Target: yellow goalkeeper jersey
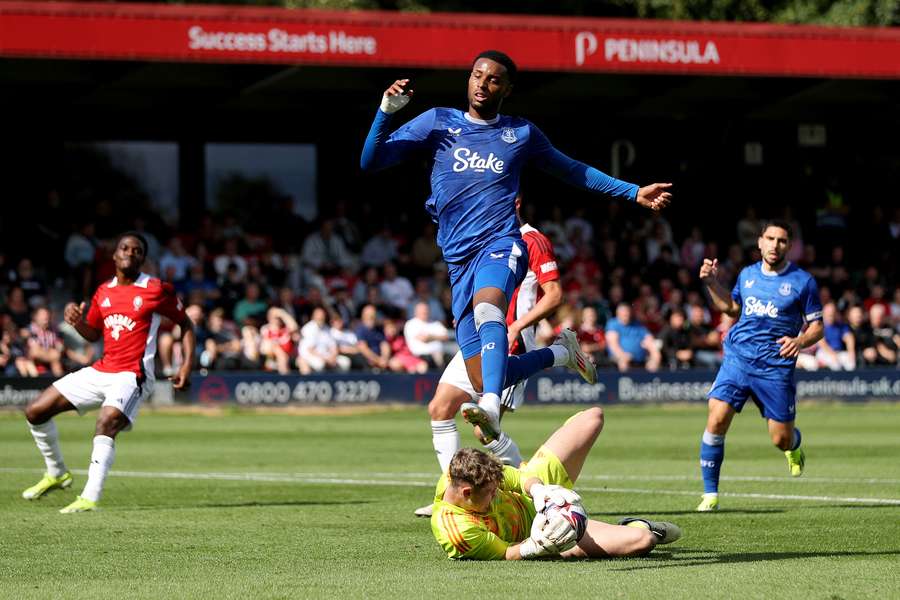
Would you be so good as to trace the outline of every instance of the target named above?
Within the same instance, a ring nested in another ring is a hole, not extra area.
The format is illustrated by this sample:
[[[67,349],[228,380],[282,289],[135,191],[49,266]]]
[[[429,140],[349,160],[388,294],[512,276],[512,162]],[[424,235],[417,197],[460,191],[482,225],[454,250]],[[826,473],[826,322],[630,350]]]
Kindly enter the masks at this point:
[[[523,476],[519,469],[508,466],[504,468],[504,477],[495,497],[486,513],[475,513],[444,501],[443,496],[449,484],[449,476],[446,472],[437,483],[431,525],[434,536],[451,559],[476,559],[481,560],[504,559],[508,546],[523,541],[529,536],[531,525],[536,513],[532,499],[522,490]]]

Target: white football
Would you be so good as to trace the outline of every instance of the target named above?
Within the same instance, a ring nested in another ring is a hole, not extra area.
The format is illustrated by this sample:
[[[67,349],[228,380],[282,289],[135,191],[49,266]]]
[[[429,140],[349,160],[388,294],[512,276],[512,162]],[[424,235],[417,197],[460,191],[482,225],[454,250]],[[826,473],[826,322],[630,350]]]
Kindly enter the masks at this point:
[[[583,508],[579,505],[566,503],[562,505],[548,502],[541,512],[550,519],[553,515],[559,514],[564,517],[572,526],[576,532],[576,538],[579,542],[586,532],[588,517]]]

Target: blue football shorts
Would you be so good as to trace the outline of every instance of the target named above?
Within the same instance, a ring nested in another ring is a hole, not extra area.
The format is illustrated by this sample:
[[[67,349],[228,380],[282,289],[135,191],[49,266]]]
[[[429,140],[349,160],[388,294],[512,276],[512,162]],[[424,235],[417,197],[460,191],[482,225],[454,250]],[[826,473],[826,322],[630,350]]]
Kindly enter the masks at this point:
[[[456,323],[456,337],[465,360],[480,353],[481,343],[475,326],[472,302],[476,291],[488,287],[495,287],[504,291],[507,301],[511,298],[514,291],[524,278],[528,268],[528,256],[526,244],[519,236],[508,236],[494,241],[486,246],[470,260],[464,263],[448,264],[452,295],[452,310]]]
[[[784,423],[793,422],[796,417],[796,386],[793,379],[793,372],[790,370],[790,377],[774,379],[761,377],[748,370],[741,363],[739,358],[726,355],[712,387],[707,397],[724,401],[733,407],[737,412],[741,411],[748,398],[753,400],[763,417]]]

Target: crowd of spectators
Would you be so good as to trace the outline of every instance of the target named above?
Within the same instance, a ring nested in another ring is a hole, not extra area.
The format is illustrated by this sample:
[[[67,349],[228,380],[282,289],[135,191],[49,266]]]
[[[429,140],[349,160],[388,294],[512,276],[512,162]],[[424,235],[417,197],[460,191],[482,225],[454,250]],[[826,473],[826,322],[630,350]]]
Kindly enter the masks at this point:
[[[289,251],[282,250],[271,235],[247,233],[236,218],[204,216],[191,231],[153,232],[141,220],[121,224],[121,230],[137,226],[150,242],[145,270],[175,285],[197,330],[197,368],[213,370],[262,369],[279,373],[366,370],[418,373],[441,368],[455,351],[450,291],[433,224],[413,228],[353,221],[341,205],[306,231]],[[732,322],[710,309],[696,274],[703,257],[719,257],[721,279],[733,282],[740,268],[759,259],[756,243],[760,223],[752,207],[733,227],[715,230],[717,236],[734,242],[725,245],[697,226],[675,228],[664,215],[639,213],[612,202],[591,219],[580,209],[566,215],[558,205],[541,219],[531,205],[522,214],[553,241],[562,276],[565,305],[539,328],[538,343],[548,345],[563,327],[571,327],[601,369],[663,369],[714,368],[722,359],[722,340]],[[849,370],[879,365],[897,365],[900,340],[900,291],[893,266],[900,255],[900,209],[889,220],[877,206],[867,219],[867,249],[850,257],[852,238],[839,210],[816,215],[803,227],[787,208],[782,216],[794,223],[794,244],[789,258],[817,277],[824,308],[825,338],[801,354],[798,363],[804,369]],[[55,270],[53,264],[33,264],[31,258],[0,250],[0,373],[15,376],[58,375],[91,363],[103,350],[87,342],[60,319],[65,302],[88,300],[95,286],[113,275],[111,237],[98,235],[92,222],[72,226]],[[179,365],[178,327],[164,323],[159,340],[159,371],[168,375]]]

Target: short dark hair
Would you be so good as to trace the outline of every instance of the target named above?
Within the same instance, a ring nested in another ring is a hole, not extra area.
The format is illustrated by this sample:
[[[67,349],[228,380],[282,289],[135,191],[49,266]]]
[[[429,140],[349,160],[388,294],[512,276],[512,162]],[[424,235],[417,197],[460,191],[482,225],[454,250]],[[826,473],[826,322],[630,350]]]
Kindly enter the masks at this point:
[[[494,61],[502,65],[506,68],[510,82],[514,82],[517,75],[517,67],[514,61],[506,54],[500,51],[494,50],[486,50],[479,53],[474,59],[472,63],[473,68],[478,59],[486,58]]]
[[[146,238],[139,232],[133,230],[127,231],[119,235],[116,240],[116,247],[117,249],[123,238],[130,237],[137,239],[141,243],[144,253],[145,258],[148,251],[148,242]]]
[[[789,240],[793,240],[793,228],[788,221],[781,219],[767,219],[762,221],[762,226],[760,230],[760,236],[762,236],[769,227],[777,227],[783,229],[787,232],[787,236]]]

